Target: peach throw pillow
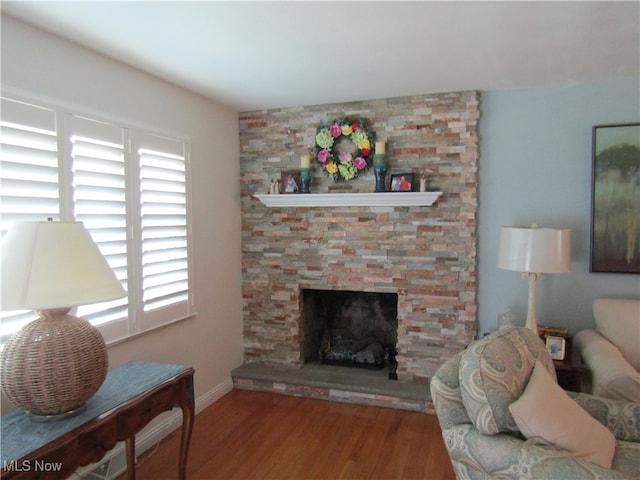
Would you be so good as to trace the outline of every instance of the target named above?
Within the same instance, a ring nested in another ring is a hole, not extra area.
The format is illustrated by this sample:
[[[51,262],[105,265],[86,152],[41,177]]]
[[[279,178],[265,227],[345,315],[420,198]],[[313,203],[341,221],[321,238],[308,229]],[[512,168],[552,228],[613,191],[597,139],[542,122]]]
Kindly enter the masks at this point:
[[[522,434],[527,438],[539,438],[559,448],[569,451],[572,455],[583,458],[606,468],[611,468],[613,458],[615,451],[615,437],[608,429],[592,417],[566,394],[558,385],[540,362],[536,362],[532,375],[521,397],[508,407]]]

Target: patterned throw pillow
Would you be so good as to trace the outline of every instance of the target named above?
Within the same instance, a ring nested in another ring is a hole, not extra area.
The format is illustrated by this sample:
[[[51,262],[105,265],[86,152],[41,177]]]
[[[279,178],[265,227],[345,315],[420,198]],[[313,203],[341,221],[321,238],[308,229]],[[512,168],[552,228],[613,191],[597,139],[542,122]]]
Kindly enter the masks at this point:
[[[476,428],[483,434],[495,434],[501,432],[518,434],[520,432],[509,410],[509,405],[521,396],[528,382],[536,362],[540,361],[555,381],[556,375],[553,363],[542,340],[530,329],[522,327],[514,327],[497,331],[471,345],[462,356],[459,373],[461,395],[469,417]]]

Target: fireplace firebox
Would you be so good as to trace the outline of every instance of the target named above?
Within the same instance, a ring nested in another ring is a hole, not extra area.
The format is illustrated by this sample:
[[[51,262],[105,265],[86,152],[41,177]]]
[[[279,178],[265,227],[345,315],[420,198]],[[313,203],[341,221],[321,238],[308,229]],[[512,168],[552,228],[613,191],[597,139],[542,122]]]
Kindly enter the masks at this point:
[[[393,293],[304,289],[302,293],[303,301],[303,336],[302,347],[304,362],[317,361],[326,364],[353,367],[382,369],[389,368],[389,378],[397,379],[395,357],[396,353],[398,321],[397,316],[398,295]]]

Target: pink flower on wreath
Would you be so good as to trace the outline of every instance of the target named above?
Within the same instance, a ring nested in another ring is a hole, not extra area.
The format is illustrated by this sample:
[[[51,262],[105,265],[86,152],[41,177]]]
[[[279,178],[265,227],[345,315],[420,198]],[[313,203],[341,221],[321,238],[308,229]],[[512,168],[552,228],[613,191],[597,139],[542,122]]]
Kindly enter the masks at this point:
[[[342,133],[341,131],[341,127],[336,123],[330,127],[330,134],[335,138],[339,137]]]
[[[364,169],[367,165],[366,160],[362,157],[356,157],[354,161],[354,165],[356,168],[356,169],[360,170]]]
[[[318,161],[324,164],[327,162],[330,155],[330,151],[326,149],[325,149],[318,151],[317,157]]]
[[[339,157],[340,163],[347,163],[351,162],[353,158],[350,152],[343,152],[339,154]]]

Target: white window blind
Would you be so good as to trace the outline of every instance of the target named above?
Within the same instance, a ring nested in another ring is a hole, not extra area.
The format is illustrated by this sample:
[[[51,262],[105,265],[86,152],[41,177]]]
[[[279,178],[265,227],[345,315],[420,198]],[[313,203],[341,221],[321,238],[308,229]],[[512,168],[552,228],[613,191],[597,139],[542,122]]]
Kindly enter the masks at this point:
[[[60,205],[60,196],[58,184],[57,136],[56,113],[52,110],[9,100],[3,98],[1,103],[0,136],[0,228],[2,237],[15,221],[27,220],[36,221],[50,218],[59,219]],[[37,317],[32,311],[0,311],[0,342],[4,343],[10,335],[16,332],[26,323]]]
[[[187,147],[184,142],[153,135],[139,135],[133,140],[139,160],[140,221],[142,272],[142,289],[143,327],[162,321],[157,317],[166,316],[166,310],[170,311],[170,318],[180,318],[190,315],[189,286],[187,193]]]
[[[126,180],[125,151],[125,132],[123,128],[73,115],[65,115],[66,140],[71,162],[70,169],[71,173],[72,209],[74,219],[84,224],[123,286],[128,291]],[[128,297],[109,302],[78,307],[76,314],[96,325],[109,324],[109,337],[126,335],[130,329],[127,321],[128,313]]]
[[[188,199],[188,142],[149,133],[3,98],[0,170],[0,207],[2,235],[14,221],[55,219],[82,221],[128,293],[127,297],[109,302],[78,307],[77,314],[99,327],[108,342],[187,317],[193,313],[189,271],[190,261]],[[34,317],[33,312],[2,312],[0,319],[0,343]]]
[[[2,117],[0,121],[1,175],[0,182],[1,208],[1,227],[3,236],[10,224],[17,220],[44,220],[48,217],[57,218],[60,212],[58,178],[56,113],[52,110],[13,101],[2,99],[1,108]]]

